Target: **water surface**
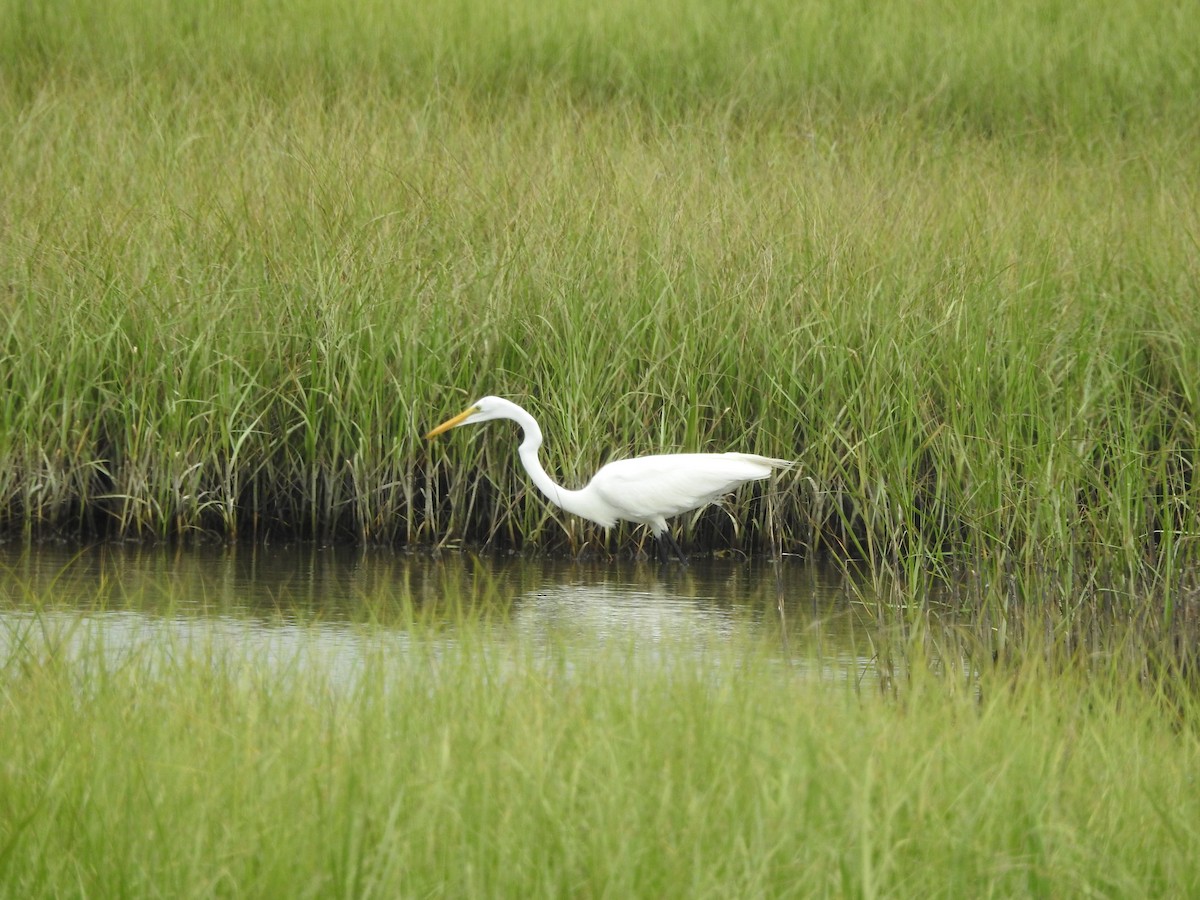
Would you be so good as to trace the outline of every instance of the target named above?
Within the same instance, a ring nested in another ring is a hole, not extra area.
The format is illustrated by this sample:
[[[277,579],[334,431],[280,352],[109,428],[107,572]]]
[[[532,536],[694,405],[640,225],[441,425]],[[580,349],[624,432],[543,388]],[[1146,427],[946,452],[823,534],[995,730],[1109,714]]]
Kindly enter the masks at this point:
[[[627,561],[577,562],[552,559],[444,554],[440,556],[384,550],[304,545],[170,548],[107,544],[83,548],[48,545],[0,547],[0,654],[7,656],[32,634],[56,642],[68,653],[99,645],[109,660],[154,647],[177,651],[214,648],[262,666],[302,666],[319,659],[336,670],[350,672],[372,651],[404,653],[416,637],[454,644],[467,630],[491,652],[517,651],[567,660],[618,646],[662,658],[743,644],[766,647],[782,661],[826,678],[858,680],[874,672],[875,650],[869,606],[862,602],[863,589],[835,571],[795,561],[698,560],[686,567]]]

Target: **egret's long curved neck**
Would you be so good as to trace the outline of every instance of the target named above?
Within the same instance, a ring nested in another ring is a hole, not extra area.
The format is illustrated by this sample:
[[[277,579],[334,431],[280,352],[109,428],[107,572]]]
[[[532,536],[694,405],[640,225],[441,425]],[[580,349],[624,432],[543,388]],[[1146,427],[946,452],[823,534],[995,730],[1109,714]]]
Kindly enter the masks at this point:
[[[551,478],[541,464],[538,453],[543,441],[541,429],[535,419],[523,409],[516,407],[511,417],[519,424],[523,432],[523,439],[518,451],[521,462],[536,486],[550,501],[569,512],[578,514],[576,499],[579,492],[562,487]]]

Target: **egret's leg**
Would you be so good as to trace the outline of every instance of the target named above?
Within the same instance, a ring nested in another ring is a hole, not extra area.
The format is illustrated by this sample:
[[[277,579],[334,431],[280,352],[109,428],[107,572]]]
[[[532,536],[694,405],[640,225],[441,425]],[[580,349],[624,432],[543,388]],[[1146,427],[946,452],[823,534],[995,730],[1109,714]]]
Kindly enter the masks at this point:
[[[664,531],[657,535],[659,545],[661,562],[666,563],[672,553],[676,556],[681,564],[685,566],[688,564],[688,560],[677,541],[674,538],[669,529],[665,529]]]

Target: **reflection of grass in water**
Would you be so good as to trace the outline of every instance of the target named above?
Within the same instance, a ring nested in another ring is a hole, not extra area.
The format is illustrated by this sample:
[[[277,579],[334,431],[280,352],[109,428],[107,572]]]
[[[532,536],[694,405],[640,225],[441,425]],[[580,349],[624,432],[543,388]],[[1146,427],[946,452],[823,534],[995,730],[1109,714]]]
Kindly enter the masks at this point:
[[[987,669],[970,688],[915,664],[893,695],[814,683],[752,649],[707,647],[703,665],[665,665],[615,646],[601,655],[534,655],[514,644],[499,652],[482,627],[465,626],[452,646],[418,626],[401,654],[384,640],[349,687],[316,661],[278,669],[212,647],[165,654],[151,645],[117,663],[50,655],[35,631],[0,667],[0,894],[26,896],[80,892],[93,895],[414,896],[889,894],[916,895],[1151,895],[1200,889],[1200,795],[1195,788],[1197,701],[1176,691],[1174,707],[1158,703],[1155,688],[1111,667],[1045,666],[1033,652],[1017,674]]]
[[[753,16],[725,3],[559,5],[378,3],[197,4],[183,17],[169,4],[68,2],[0,15],[1,198],[0,281],[6,320],[0,405],[0,515],[8,526],[142,535],[287,533],[407,542],[445,538],[593,550],[605,537],[548,509],[513,463],[511,433],[459,435],[431,452],[418,435],[485,389],[525,400],[547,428],[549,468],[576,485],[610,453],[737,447],[801,459],[803,477],[782,479],[772,507],[747,501],[684,523],[687,540],[703,549],[747,545],[774,515],[785,547],[948,568],[963,561],[1009,573],[1067,569],[1069,592],[1101,561],[1109,573],[1178,572],[1200,547],[1196,477],[1198,345],[1195,97],[1200,20],[1186,5],[1151,2],[896,5],[757,3]]]

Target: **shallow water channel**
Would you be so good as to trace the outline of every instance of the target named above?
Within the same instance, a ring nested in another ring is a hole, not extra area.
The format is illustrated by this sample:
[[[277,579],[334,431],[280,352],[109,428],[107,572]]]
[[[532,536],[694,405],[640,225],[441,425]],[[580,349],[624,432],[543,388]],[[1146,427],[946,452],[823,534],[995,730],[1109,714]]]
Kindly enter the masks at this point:
[[[410,553],[341,547],[287,546],[169,548],[108,544],[84,548],[49,545],[0,547],[0,663],[32,638],[75,655],[98,648],[107,660],[151,650],[218,652],[262,667],[302,666],[319,661],[342,673],[356,672],[373,652],[403,653],[418,640],[460,645],[467,635],[486,652],[534,654],[562,660],[615,648],[667,660],[678,654],[701,659],[705,650],[748,645],[762,648],[815,677],[845,681],[878,680],[877,632],[866,587],[833,570],[790,560],[705,560],[687,565],[624,561],[582,562],[540,558]]]

